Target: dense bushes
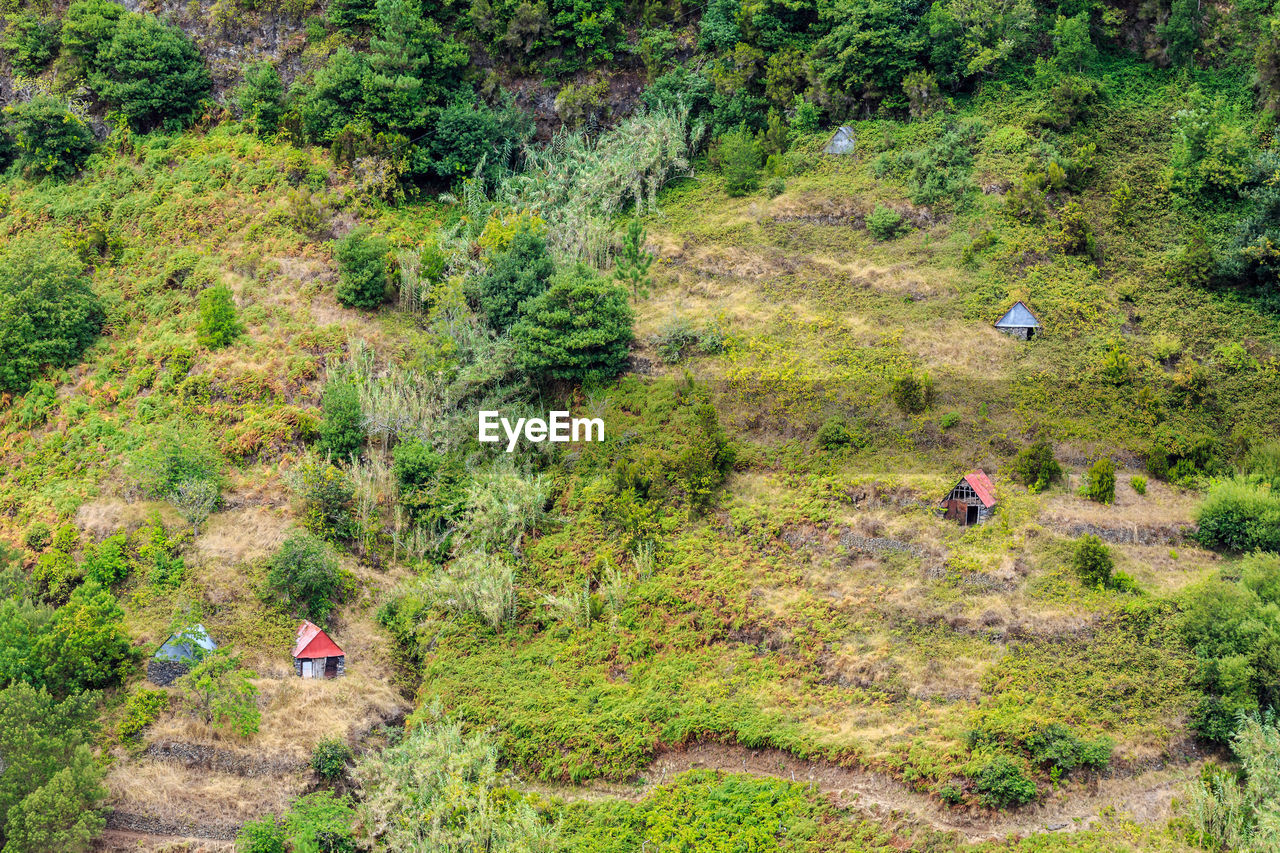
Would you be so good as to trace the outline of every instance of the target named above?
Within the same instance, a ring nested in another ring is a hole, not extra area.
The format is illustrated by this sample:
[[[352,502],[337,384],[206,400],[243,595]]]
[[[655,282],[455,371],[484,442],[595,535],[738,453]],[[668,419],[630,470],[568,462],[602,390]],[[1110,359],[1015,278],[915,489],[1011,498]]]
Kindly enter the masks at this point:
[[[1106,456],[1095,461],[1086,472],[1083,488],[1084,495],[1095,502],[1106,504],[1114,503],[1116,478],[1115,473],[1115,466],[1111,459]]]
[[[7,131],[13,138],[16,151],[16,162],[29,174],[35,176],[48,175],[59,178],[65,178],[77,172],[96,148],[96,140],[87,125],[62,102],[50,96],[37,96],[31,100],[5,109]]]
[[[1192,726],[1204,737],[1223,742],[1234,732],[1238,715],[1268,708],[1280,708],[1280,556],[1257,554],[1241,562],[1238,582],[1219,577],[1192,587],[1184,594],[1181,633],[1187,645],[1193,649],[1198,663],[1195,681],[1203,695],[1192,715]]]
[[[313,535],[297,534],[286,540],[269,562],[266,581],[269,592],[299,616],[318,623],[324,623],[337,604],[344,599],[348,582],[327,544]]]
[[[1245,552],[1255,550],[1280,551],[1280,496],[1267,485],[1252,484],[1238,480],[1226,480],[1213,485],[1197,513],[1198,540],[1208,547]]]
[[[1062,468],[1054,457],[1052,448],[1048,442],[1041,440],[1021,450],[1014,461],[1013,476],[1015,480],[1025,485],[1033,492],[1042,491],[1062,478]]]
[[[390,247],[385,238],[373,235],[367,226],[361,226],[339,240],[335,248],[335,255],[339,268],[337,295],[339,301],[345,306],[369,309],[377,307],[385,302],[390,279],[389,255]]]
[[[98,0],[78,0],[73,6],[82,6],[78,16],[68,12],[68,26],[72,27],[77,47],[73,49],[86,64],[90,84],[99,97],[120,110],[135,129],[148,130],[154,128],[181,129],[194,119],[202,101],[210,95],[211,83],[202,59],[190,38],[178,28],[164,23],[151,14],[105,12]]]
[[[490,327],[501,334],[507,331],[523,314],[532,301],[546,290],[555,268],[547,249],[545,239],[533,228],[525,226],[519,228],[512,237],[507,249],[490,258],[486,272],[476,282],[479,305]]]
[[[546,291],[528,303],[520,320],[511,328],[510,335],[516,345],[520,367],[538,381],[590,382],[611,379],[622,371],[629,356],[633,316],[625,290],[601,277],[582,264],[556,274]]]
[[[102,307],[83,273],[83,266],[73,254],[52,240],[50,235],[32,234],[12,238],[0,256],[0,391],[25,392],[44,365],[64,367],[74,364],[97,335],[103,319]]]
[[[196,330],[198,343],[212,349],[227,347],[243,334],[244,328],[239,319],[233,297],[229,288],[223,284],[204,290],[200,295],[199,316]]]
[[[340,461],[348,459],[359,452],[365,441],[366,433],[358,389],[352,382],[339,379],[332,379],[325,384],[322,399],[323,415],[320,430],[319,446],[322,452],[330,455]]]

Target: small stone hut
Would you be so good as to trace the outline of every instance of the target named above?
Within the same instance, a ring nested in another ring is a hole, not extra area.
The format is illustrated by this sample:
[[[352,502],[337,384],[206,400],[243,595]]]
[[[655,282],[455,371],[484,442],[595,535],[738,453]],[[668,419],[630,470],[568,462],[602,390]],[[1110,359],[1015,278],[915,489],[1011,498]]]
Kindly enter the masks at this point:
[[[171,635],[147,663],[147,679],[158,686],[167,686],[188,672],[192,666],[217,647],[202,624],[196,624],[191,629]]]
[[[995,328],[1020,340],[1026,341],[1031,339],[1042,326],[1033,313],[1022,301],[1017,301],[995,324]]]
[[[343,676],[345,668],[345,655],[341,648],[318,626],[304,619],[297,632],[295,645],[292,651],[295,667],[295,674],[302,678],[333,678]]]
[[[977,469],[965,475],[940,503],[944,508],[944,518],[956,522],[961,526],[969,526],[983,522],[991,518],[996,503],[994,486],[983,470]]]

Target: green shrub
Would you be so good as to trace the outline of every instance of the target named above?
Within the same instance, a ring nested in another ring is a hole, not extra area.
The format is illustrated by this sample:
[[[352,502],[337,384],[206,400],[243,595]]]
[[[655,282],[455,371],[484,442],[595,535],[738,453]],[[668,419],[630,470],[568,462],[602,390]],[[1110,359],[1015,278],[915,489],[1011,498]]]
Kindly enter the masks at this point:
[[[1105,588],[1111,586],[1114,561],[1108,546],[1097,536],[1087,535],[1079,538],[1074,551],[1072,561],[1073,567],[1083,583],[1090,588]]]
[[[353,533],[353,512],[355,501],[355,490],[350,478],[341,470],[331,464],[314,460],[308,460],[302,464],[293,476],[291,484],[299,502],[299,514],[305,527],[311,532],[324,536],[337,539],[348,539]]]
[[[1130,484],[1135,493],[1141,496],[1145,496],[1147,492],[1147,481],[1145,477],[1138,475],[1136,475],[1130,478]]]
[[[857,443],[858,435],[849,425],[844,417],[840,415],[833,415],[822,424],[815,435],[815,441],[818,447],[824,450],[833,451]]]
[[[880,241],[890,241],[908,229],[901,214],[883,205],[877,205],[870,214],[866,216],[865,223],[868,230],[874,238]]]
[[[1247,552],[1259,549],[1266,551],[1280,551],[1280,496],[1267,487],[1234,479],[1219,482],[1213,485],[1196,515],[1199,528],[1195,538],[1207,547],[1230,551]]]
[[[19,16],[10,24],[3,40],[3,48],[9,54],[11,63],[15,69],[26,75],[35,75],[45,68],[56,54],[59,44],[59,31],[56,21],[46,21],[28,13]]]
[[[151,725],[169,706],[169,697],[167,692],[143,688],[131,694],[125,705],[123,715],[117,727],[117,733],[122,741],[135,741],[144,729]]]
[[[278,129],[284,109],[284,89],[279,72],[271,62],[261,61],[248,64],[244,69],[242,85],[234,91],[235,102],[247,124],[260,136],[272,134]]]
[[[95,581],[108,588],[121,582],[129,574],[129,565],[125,549],[126,538],[123,533],[105,538],[101,543],[86,545],[83,550],[83,569],[86,578]]]
[[[96,60],[89,76],[90,84],[101,98],[119,109],[136,130],[147,130],[158,127],[173,130],[182,129],[191,123],[211,89],[211,83],[202,58],[191,39],[179,28],[163,23],[153,15],[125,13],[114,26],[110,42],[99,48]]]
[[[762,152],[754,134],[744,127],[739,128],[722,136],[717,145],[714,156],[725,179],[726,192],[732,197],[742,196],[755,191],[758,187]]]
[[[306,795],[295,801],[284,817],[285,836],[292,851],[317,851],[321,853],[354,853],[357,849],[352,833],[352,826],[356,815],[347,797],[337,797],[330,791],[318,791]]]
[[[330,782],[340,779],[345,773],[348,765],[353,759],[353,752],[344,739],[336,738],[325,738],[318,743],[313,750],[310,763],[314,772],[323,779]]]
[[[455,457],[446,457],[420,441],[411,440],[398,443],[392,451],[393,460],[392,471],[398,483],[401,503],[408,511],[415,523],[424,525],[437,532],[441,532],[457,519],[466,503],[467,474],[464,467]]]
[[[267,576],[267,590],[297,615],[317,623],[324,623],[345,594],[346,581],[327,543],[315,536],[307,534],[298,534],[286,539],[269,562]]]
[[[109,45],[119,21],[126,13],[125,7],[111,0],[74,0],[67,9],[63,22],[62,35],[63,46],[77,61],[81,69],[87,73],[97,67],[99,53]]]
[[[1209,244],[1205,230],[1202,226],[1195,226],[1187,242],[1168,266],[1168,275],[1172,282],[1189,286],[1203,286],[1209,283],[1216,268],[1216,264],[1212,248]]]
[[[974,788],[979,793],[982,804],[989,807],[1004,808],[1023,805],[1036,798],[1037,790],[1035,783],[1027,777],[1022,766],[1007,756],[997,755],[980,769],[974,778]]]
[[[158,427],[146,445],[135,454],[131,468],[145,496],[156,499],[169,499],[182,482],[207,481],[221,486],[224,460],[207,428],[201,423],[168,422]]]
[[[335,255],[339,268],[339,280],[337,288],[337,300],[345,306],[369,309],[379,307],[386,299],[389,277],[389,265],[388,260],[390,249],[388,242],[380,236],[373,236],[368,226],[360,226],[336,243]]]
[[[37,521],[29,524],[24,537],[24,541],[27,547],[36,552],[42,551],[52,542],[52,531],[48,524],[42,521]]]
[[[576,268],[561,271],[554,276],[548,289],[529,304],[521,318],[510,330],[510,336],[515,344],[519,366],[536,381],[543,383],[554,380],[579,383],[610,380],[623,370],[630,355],[633,315],[624,289],[602,278],[586,266],[579,263]]]
[[[324,389],[322,400],[323,417],[320,427],[319,447],[321,451],[340,460],[346,460],[359,453],[365,441],[366,435],[363,416],[357,387],[351,381],[334,379],[327,382]]]
[[[960,413],[952,412],[948,412],[943,414],[939,420],[939,425],[941,429],[948,430],[953,428],[960,423],[961,419]]]
[[[27,390],[43,365],[66,367],[76,363],[98,333],[103,319],[102,307],[84,274],[84,266],[71,252],[49,238],[47,234],[28,234],[11,238],[0,254],[0,391],[21,392]]]
[[[1114,502],[1115,496],[1115,466],[1110,458],[1104,457],[1095,461],[1086,472],[1083,490],[1084,495],[1093,501],[1104,504],[1110,504]]]
[[[1054,457],[1052,447],[1047,441],[1041,440],[1021,450],[1015,460],[1013,470],[1014,479],[1026,486],[1033,492],[1042,491],[1062,478],[1062,468]]]
[[[714,321],[709,322],[700,330],[684,317],[671,320],[652,336],[651,341],[657,350],[660,357],[666,364],[676,364],[684,360],[695,350],[706,355],[714,355],[724,350],[724,333],[719,323]]]
[[[505,333],[522,315],[527,306],[547,289],[550,280],[555,271],[555,265],[548,251],[545,239],[533,228],[523,224],[512,237],[507,249],[489,259],[487,271],[480,277],[476,285],[480,306],[490,327],[499,333]]]
[[[891,388],[891,398],[904,415],[919,414],[933,405],[934,392],[932,378],[926,373],[908,372],[895,379]]]
[[[263,818],[246,822],[241,828],[236,838],[236,853],[288,853],[284,828],[280,818],[274,815],[268,815]]]
[[[243,334],[244,328],[239,319],[233,297],[229,288],[224,285],[217,285],[203,291],[200,296],[199,309],[199,317],[196,329],[198,344],[214,349],[226,347]]]

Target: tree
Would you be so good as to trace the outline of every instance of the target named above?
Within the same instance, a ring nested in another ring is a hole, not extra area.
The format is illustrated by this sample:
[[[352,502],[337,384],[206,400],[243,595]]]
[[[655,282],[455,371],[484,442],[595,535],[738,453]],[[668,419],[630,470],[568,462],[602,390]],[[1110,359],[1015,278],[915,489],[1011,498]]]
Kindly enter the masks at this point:
[[[47,662],[42,681],[60,692],[107,687],[120,683],[128,672],[135,656],[123,623],[124,613],[115,596],[90,579],[74,590],[67,603],[56,611],[47,631],[37,642],[37,654]]]
[[[364,81],[365,97],[367,112],[376,125],[396,130],[418,130],[425,126],[428,106],[441,102],[459,86],[462,72],[470,61],[470,53],[464,44],[444,36],[440,24],[422,15],[422,4],[405,0],[376,0],[377,28],[370,44],[368,59],[369,72]]]
[[[67,9],[62,28],[62,45],[77,61],[82,70],[89,72],[95,70],[99,63],[99,55],[111,42],[120,19],[126,14],[125,8],[112,0],[74,0]]]
[[[9,55],[14,68],[27,75],[35,75],[45,68],[56,54],[59,44],[59,31],[56,21],[47,21],[28,13],[12,19],[12,24],[3,41],[3,48]]]
[[[90,83],[99,96],[119,109],[137,131],[162,126],[167,129],[181,129],[192,121],[202,100],[210,94],[211,84],[202,59],[191,39],[180,29],[163,23],[151,14],[124,14],[114,28],[110,43],[99,50],[95,69],[89,75]]]
[[[651,281],[648,271],[655,257],[645,249],[646,231],[638,217],[631,220],[624,239],[622,252],[616,258],[615,277],[625,284],[630,284],[633,299],[648,295],[648,287]]]
[[[236,103],[245,120],[259,136],[266,136],[277,131],[284,108],[284,90],[279,72],[271,62],[261,61],[246,65],[241,86],[235,90]]]
[[[198,535],[200,527],[219,504],[221,500],[220,488],[216,482],[206,479],[188,479],[178,483],[170,494],[169,500],[192,526],[193,535]]]
[[[44,364],[65,367],[75,363],[98,334],[103,318],[100,302],[91,289],[82,264],[72,253],[42,234],[27,234],[10,239],[0,256],[0,391],[22,392],[27,389]]]
[[[419,440],[408,440],[397,444],[393,450],[393,473],[398,483],[401,503],[416,523],[425,525],[440,533],[458,516],[466,502],[466,471],[456,458],[444,456]]]
[[[1106,456],[1095,461],[1086,472],[1084,490],[1085,496],[1094,501],[1105,504],[1113,504],[1115,497],[1115,466],[1111,459]]]
[[[895,107],[904,106],[903,85],[905,77],[921,67],[926,42],[921,25],[922,16],[929,4],[923,0],[838,0],[823,9],[822,16],[831,30],[816,44],[814,66],[829,91],[847,92],[874,102],[883,101]]]
[[[606,281],[584,265],[578,264],[575,268],[557,273],[547,290],[531,303],[520,320],[511,328],[510,335],[515,343],[521,368],[539,381],[560,380],[575,382],[603,381],[614,377],[624,369],[630,350],[633,316],[625,290]]]
[[[193,481],[210,481],[220,489],[223,483],[223,459],[212,437],[204,425],[182,421],[161,424],[145,447],[136,454],[132,464],[132,470],[142,492],[150,498],[163,500],[170,499],[180,484]]]
[[[1047,441],[1040,440],[1020,451],[1014,463],[1014,478],[1034,492],[1040,492],[1062,478],[1062,468],[1054,457],[1052,448]]]
[[[1200,44],[1200,35],[1199,30],[1201,14],[1201,0],[1172,0],[1170,13],[1166,22],[1156,28],[1156,34],[1166,42],[1166,52],[1170,60],[1176,65],[1185,65],[1191,62]]]
[[[341,460],[347,460],[359,453],[366,436],[358,389],[351,381],[340,379],[330,379],[325,386],[322,399],[322,417],[319,446],[322,451]]]
[[[754,135],[744,127],[739,128],[722,136],[716,150],[716,158],[719,162],[728,195],[736,197],[748,194],[758,188],[761,151]]]
[[[256,677],[256,673],[240,668],[240,657],[231,655],[226,649],[219,649],[207,654],[176,683],[182,691],[185,704],[192,714],[209,726],[221,726],[242,737],[246,737],[258,731],[261,716],[257,706],[258,689],[248,680]]]
[[[1054,63],[1061,71],[1080,73],[1097,58],[1097,50],[1091,40],[1089,29],[1089,14],[1086,10],[1072,17],[1058,16],[1053,29]]]
[[[1101,539],[1093,535],[1085,535],[1078,540],[1072,559],[1073,567],[1083,583],[1087,586],[1093,588],[1109,587],[1111,583],[1114,561],[1109,549]]]
[[[508,249],[490,259],[488,271],[479,278],[477,288],[480,306],[490,327],[500,334],[505,333],[521,316],[534,299],[545,292],[556,269],[544,239],[533,227],[523,224],[512,237]]]
[[[324,623],[344,593],[345,582],[337,561],[324,541],[312,534],[296,534],[287,539],[272,558],[268,566],[267,589],[298,615],[318,623]]]
[[[20,682],[38,686],[44,682],[44,672],[48,663],[38,645],[40,637],[45,634],[54,614],[53,608],[35,603],[26,598],[20,600],[15,597],[0,602],[0,687]]]
[[[238,317],[232,293],[226,285],[217,285],[203,291],[200,296],[199,317],[196,331],[198,344],[214,349],[222,348],[228,346],[244,333],[244,327]]]
[[[364,103],[364,83],[367,67],[364,57],[343,47],[338,49],[323,67],[317,71],[311,84],[296,83],[291,92],[291,100],[296,104],[305,134],[314,143],[330,143],[347,125],[356,121]]]
[[[360,226],[337,242],[335,253],[339,268],[339,280],[337,290],[338,301],[345,306],[369,309],[379,307],[385,300],[389,278],[388,259],[390,247],[385,238],[373,235],[367,226]]]
[[[8,817],[13,809],[51,780],[59,771],[72,765],[79,749],[89,742],[95,725],[94,709],[95,697],[88,693],[74,694],[59,702],[43,688],[36,688],[24,683],[15,683],[0,692],[0,754],[5,758],[0,765],[0,816]]]
[[[56,850],[65,853],[89,853],[106,824],[99,807],[108,794],[102,783],[102,771],[95,763],[89,747],[82,743],[76,748],[69,765],[59,770],[46,782],[9,810],[4,828],[4,853],[45,853]]]

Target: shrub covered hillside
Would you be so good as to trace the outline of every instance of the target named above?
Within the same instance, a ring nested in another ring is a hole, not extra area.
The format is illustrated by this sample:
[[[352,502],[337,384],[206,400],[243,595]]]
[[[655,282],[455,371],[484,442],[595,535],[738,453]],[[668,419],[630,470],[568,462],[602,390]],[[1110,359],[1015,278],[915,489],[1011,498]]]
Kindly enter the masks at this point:
[[[59,851],[609,851],[1275,851],[1280,843],[1280,426],[1280,10],[1268,1],[1032,4],[1023,0],[653,0],[499,0],[45,4],[15,0],[0,18],[0,847],[4,853]],[[596,425],[553,443],[528,422],[556,410]],[[993,328],[1019,301],[1037,325],[1028,337]],[[482,436],[482,412],[510,427]]]

